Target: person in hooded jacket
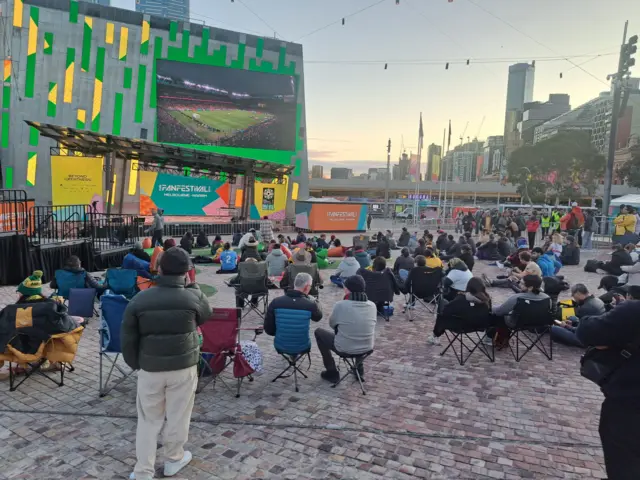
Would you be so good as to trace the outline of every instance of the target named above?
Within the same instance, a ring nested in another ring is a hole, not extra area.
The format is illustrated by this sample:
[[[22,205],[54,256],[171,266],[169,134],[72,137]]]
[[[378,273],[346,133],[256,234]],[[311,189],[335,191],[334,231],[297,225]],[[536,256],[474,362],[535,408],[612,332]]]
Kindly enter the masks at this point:
[[[615,244],[613,247],[613,252],[611,255],[611,260],[608,262],[599,262],[598,268],[612,275],[620,276],[624,273],[621,268],[623,266],[629,266],[633,265],[633,261],[629,253],[624,248],[622,244]]]
[[[258,261],[262,261],[262,258],[260,254],[257,249],[258,247],[258,243],[254,237],[250,237],[248,241],[245,243],[244,248],[241,255],[240,262],[246,261],[249,258],[253,258]]]
[[[196,240],[196,247],[199,248],[205,248],[210,246],[210,243],[206,234],[204,230],[201,229],[198,234]]]
[[[401,251],[400,257],[397,257],[394,263],[393,270],[394,274],[400,277],[404,281],[415,264],[414,259],[410,254],[408,247],[404,247]]]
[[[347,278],[356,274],[361,267],[361,265],[358,261],[354,256],[353,250],[348,250],[345,255],[345,256],[338,266],[334,275],[330,276],[330,281],[339,287],[343,287],[344,281]]]
[[[448,236],[447,236],[446,232],[442,231],[438,231],[439,234],[436,240],[436,249],[439,251],[446,251],[449,246]]]
[[[409,241],[407,247],[412,255],[414,254],[415,250],[418,246],[419,245],[418,243],[417,232],[414,232],[414,234],[410,236]]]
[[[371,264],[371,256],[360,246],[356,246],[358,247],[354,247],[353,257],[355,258],[362,268],[368,268]]]
[[[473,275],[464,262],[458,258],[453,258],[448,262],[449,269],[447,272],[446,277],[443,281],[443,286],[445,290],[445,294],[442,296],[447,300],[451,300],[460,292],[466,291],[468,281],[473,277]]]
[[[279,244],[275,244],[271,252],[267,255],[266,260],[268,271],[268,275],[271,277],[278,277],[282,276],[289,263],[287,258],[282,251]]]
[[[382,235],[379,235],[375,255],[371,258],[382,257],[386,259],[391,259],[390,246],[388,242],[386,237]]]
[[[79,257],[72,255],[65,260],[63,270],[72,274],[80,274],[84,273],[85,288],[91,288],[95,289],[99,296],[107,288],[102,284],[100,283],[82,267]],[[50,287],[57,291],[58,285],[54,274],[54,277],[50,283]]]
[[[446,261],[452,258],[460,258],[462,251],[462,247],[467,244],[466,239],[467,238],[463,235],[459,237],[458,242],[454,243],[447,251],[446,254],[443,254],[440,256],[442,260]]]
[[[478,259],[485,260],[501,260],[505,259],[503,258],[498,251],[498,245],[493,234],[490,234],[487,241],[477,246],[477,255]]]
[[[426,252],[426,242],[424,238],[420,238],[419,240],[418,238],[418,244],[416,248],[414,249],[413,254],[414,258],[421,255],[424,256]]]
[[[133,247],[130,253],[131,253],[138,258],[145,261],[150,262],[151,262],[151,258],[149,254],[143,249],[142,244],[142,243],[138,241],[136,242],[135,242]]]
[[[191,254],[192,252],[194,240],[193,235],[191,231],[187,231],[181,239],[180,242],[180,247],[188,253]]]
[[[406,227],[403,227],[400,235],[398,239],[397,244],[399,247],[403,247],[408,246],[410,235]]]
[[[564,265],[579,265],[580,261],[580,249],[574,237],[570,235],[566,237],[567,243],[563,247],[563,249],[559,261]]]
[[[555,324],[550,333],[552,340],[570,346],[575,346],[584,348],[584,346],[576,337],[575,332],[579,324],[580,319],[586,316],[591,316],[604,314],[606,310],[604,302],[590,293],[584,284],[579,283],[572,286],[571,291],[574,307],[575,305],[575,315],[569,317],[563,322],[556,322],[563,325]]]

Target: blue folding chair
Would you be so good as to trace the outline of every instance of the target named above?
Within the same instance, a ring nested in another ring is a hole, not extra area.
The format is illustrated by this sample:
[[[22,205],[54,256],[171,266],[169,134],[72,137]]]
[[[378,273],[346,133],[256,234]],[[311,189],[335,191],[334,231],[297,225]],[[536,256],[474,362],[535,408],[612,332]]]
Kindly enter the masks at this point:
[[[54,274],[57,286],[57,292],[54,294],[65,299],[69,299],[70,291],[72,289],[80,289],[85,288],[86,277],[87,273],[85,271],[77,272],[73,272],[66,270],[56,270]]]
[[[122,295],[117,295],[108,290],[101,297],[101,326],[99,332],[99,367],[100,371],[99,376],[100,380],[99,395],[103,397],[130,377],[134,370],[126,369],[117,363],[122,352],[121,347],[121,326],[123,319],[124,312],[129,302],[127,298]],[[109,385],[114,369],[118,370],[121,376],[118,380]],[[107,376],[103,378],[103,361],[107,361],[107,366],[109,369]]]
[[[119,268],[114,268],[106,270],[106,278],[105,282],[109,290],[116,295],[123,295],[130,300],[138,291],[137,288],[137,274],[136,270],[123,269]]]
[[[98,313],[97,312],[94,307],[96,295],[96,290],[92,288],[73,288],[69,290],[68,303],[68,311],[69,315],[87,318],[91,318]]]

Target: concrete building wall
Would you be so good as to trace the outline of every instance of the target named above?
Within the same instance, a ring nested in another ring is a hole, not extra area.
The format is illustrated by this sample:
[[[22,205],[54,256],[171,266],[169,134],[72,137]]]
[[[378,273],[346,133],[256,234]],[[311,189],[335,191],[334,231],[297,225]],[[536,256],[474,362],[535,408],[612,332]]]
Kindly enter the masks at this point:
[[[187,60],[211,65],[298,76],[298,128],[295,153],[281,152],[280,160],[296,167],[292,180],[297,183],[300,198],[308,197],[308,176],[302,50],[300,45],[150,16],[139,13],[71,0],[0,0],[4,25],[12,35],[0,35],[0,56],[3,61],[3,87],[0,91],[0,158],[4,188],[24,189],[40,204],[51,200],[50,140],[41,137],[26,124],[25,119],[105,133],[153,140],[156,122],[155,59]]]

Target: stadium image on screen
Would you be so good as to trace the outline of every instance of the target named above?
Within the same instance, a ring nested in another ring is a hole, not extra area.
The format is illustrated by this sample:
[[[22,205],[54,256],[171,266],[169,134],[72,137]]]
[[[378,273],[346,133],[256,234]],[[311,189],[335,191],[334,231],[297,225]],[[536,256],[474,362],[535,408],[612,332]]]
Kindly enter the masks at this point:
[[[296,143],[296,101],[295,78],[291,76],[164,60],[158,60],[156,65],[157,109],[157,141],[170,143],[294,151]]]

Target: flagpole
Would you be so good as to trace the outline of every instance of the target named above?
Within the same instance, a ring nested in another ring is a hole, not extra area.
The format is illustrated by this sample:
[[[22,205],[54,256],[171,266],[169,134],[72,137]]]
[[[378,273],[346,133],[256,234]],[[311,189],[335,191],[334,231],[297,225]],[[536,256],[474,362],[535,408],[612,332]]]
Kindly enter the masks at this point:
[[[442,163],[444,156],[445,143],[446,133],[446,127],[443,131],[443,140],[441,148],[441,152],[440,156],[438,173],[439,177],[438,179],[439,187],[439,194],[438,213],[439,217],[442,212],[442,176],[443,174]]]
[[[414,202],[414,220],[416,225],[419,224],[419,208],[420,202],[419,198],[420,190],[421,160],[422,151],[423,135],[422,113],[420,113],[419,132],[418,146],[417,157],[417,165],[416,182]]]
[[[450,163],[453,162],[448,162],[445,174],[445,183],[444,194],[443,217],[443,225],[446,224],[446,205],[448,185],[448,172],[450,169]],[[447,146],[447,155],[450,149],[451,137],[451,120],[449,120],[449,128]]]

